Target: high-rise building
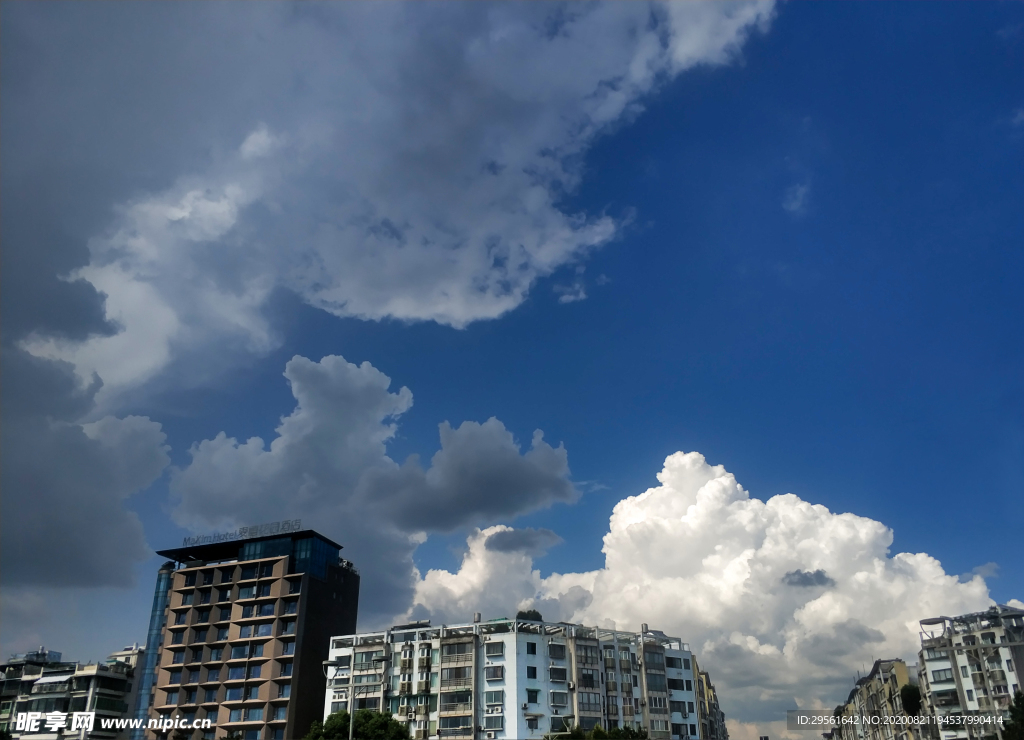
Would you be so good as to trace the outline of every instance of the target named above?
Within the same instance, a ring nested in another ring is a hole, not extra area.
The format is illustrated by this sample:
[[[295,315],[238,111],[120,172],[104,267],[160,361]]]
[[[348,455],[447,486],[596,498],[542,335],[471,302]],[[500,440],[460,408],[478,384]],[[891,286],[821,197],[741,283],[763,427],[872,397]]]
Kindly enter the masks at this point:
[[[407,725],[413,738],[538,738],[579,725],[588,730],[597,726],[646,728],[651,738],[699,738],[697,682],[701,679],[687,643],[643,625],[638,633],[577,625],[516,619],[499,619],[454,626],[431,627],[428,621],[401,625],[379,632],[342,635],[331,638],[328,686],[322,716],[350,707],[388,712]]]
[[[845,722],[838,724],[831,730],[830,735],[834,740],[920,740],[922,725],[909,721],[892,722],[885,719],[893,717],[908,718],[911,714],[903,704],[903,688],[917,683],[916,666],[908,667],[902,659],[880,659],[875,661],[869,673],[858,679],[845,704],[836,708],[834,716],[879,718],[877,722],[853,721],[849,719]]]
[[[341,546],[314,531],[301,529],[298,520],[248,528],[226,535],[188,538],[182,547],[157,553],[170,560],[159,571],[151,618],[147,662],[136,717],[148,719],[210,720],[210,729],[173,730],[195,738],[222,738],[230,733],[246,740],[279,740],[301,737],[319,716],[325,684],[322,662],[327,658],[330,635],[355,631],[360,577],[352,564],[340,557]],[[133,731],[133,738],[160,738],[154,729]]]
[[[1013,695],[1024,686],[1024,610],[998,604],[986,611],[954,617],[943,616],[921,620],[921,650],[919,656],[919,682],[924,708],[934,718],[952,714],[978,717],[970,723],[943,724],[938,736],[943,740],[1002,736],[998,718],[1007,720]]]

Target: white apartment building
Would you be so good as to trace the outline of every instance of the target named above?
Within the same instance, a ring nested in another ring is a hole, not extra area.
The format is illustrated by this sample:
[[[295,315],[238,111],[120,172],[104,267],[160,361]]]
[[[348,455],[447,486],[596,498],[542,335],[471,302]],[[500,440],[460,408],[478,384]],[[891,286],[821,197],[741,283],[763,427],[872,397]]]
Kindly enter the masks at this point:
[[[955,617],[939,617],[922,620],[919,683],[923,705],[930,715],[972,715],[1008,718],[1012,696],[1024,686],[1021,676],[1024,665],[1024,610],[997,604],[987,611]],[[968,738],[1001,737],[1001,728],[996,722],[967,725],[944,725],[939,735],[942,740],[964,740]]]
[[[409,726],[411,735],[418,740],[437,737],[530,739],[566,730],[577,724],[589,730],[596,725],[646,727],[652,738],[698,738],[700,730],[695,689],[700,679],[688,644],[643,625],[637,633],[577,625],[504,618],[482,622],[452,626],[432,626],[424,621],[395,627],[379,632],[332,637],[323,717],[350,707],[388,712]]]

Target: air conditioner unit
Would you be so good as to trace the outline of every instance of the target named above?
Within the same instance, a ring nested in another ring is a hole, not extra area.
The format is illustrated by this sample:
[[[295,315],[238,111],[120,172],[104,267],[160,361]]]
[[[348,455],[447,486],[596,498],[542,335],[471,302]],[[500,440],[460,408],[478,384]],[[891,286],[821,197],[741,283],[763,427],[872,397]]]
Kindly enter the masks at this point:
[[[522,706],[522,710],[524,710],[524,711],[528,709],[528,703],[523,703]]]
[[[489,731],[485,733],[485,737],[489,739],[490,740],[494,740],[492,739],[496,738],[496,733],[492,731]]]
[[[573,690],[575,689],[575,685],[574,682],[570,681],[569,681],[567,685],[568,686],[568,690]]]

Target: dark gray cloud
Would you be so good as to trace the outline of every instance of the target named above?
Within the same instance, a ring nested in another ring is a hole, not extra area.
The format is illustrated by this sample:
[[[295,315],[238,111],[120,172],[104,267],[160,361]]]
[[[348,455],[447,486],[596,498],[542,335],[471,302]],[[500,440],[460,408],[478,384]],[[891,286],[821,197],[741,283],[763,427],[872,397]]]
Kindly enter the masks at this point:
[[[783,576],[782,581],[785,585],[804,588],[824,586],[829,587],[836,585],[834,579],[828,576],[824,570],[818,569],[810,572],[799,569],[788,572]]]
[[[179,502],[174,516],[181,524],[199,530],[231,527],[242,522],[237,512],[246,511],[245,520],[278,518],[283,512],[315,522],[333,533],[363,572],[365,588],[361,601],[361,618],[369,624],[385,621],[409,606],[415,583],[412,555],[424,533],[446,531],[498,516],[510,517],[577,497],[569,478],[566,449],[550,447],[536,432],[529,450],[523,453],[508,430],[495,418],[483,423],[465,422],[457,428],[441,424],[441,447],[426,470],[413,458],[400,467],[386,455],[386,443],[395,434],[395,420],[412,406],[412,393],[406,388],[391,392],[389,378],[370,364],[355,365],[336,355],[315,362],[299,356],[288,362],[285,373],[297,402],[294,412],[282,420],[275,439],[268,444],[258,437],[242,442],[222,434],[192,446],[190,465],[174,472],[170,489]],[[540,529],[532,535],[537,542],[557,536]]]
[[[553,531],[543,528],[524,528],[499,531],[492,534],[486,539],[485,544],[486,549],[499,552],[522,552],[534,557],[542,555],[550,548],[563,542],[562,538]]]

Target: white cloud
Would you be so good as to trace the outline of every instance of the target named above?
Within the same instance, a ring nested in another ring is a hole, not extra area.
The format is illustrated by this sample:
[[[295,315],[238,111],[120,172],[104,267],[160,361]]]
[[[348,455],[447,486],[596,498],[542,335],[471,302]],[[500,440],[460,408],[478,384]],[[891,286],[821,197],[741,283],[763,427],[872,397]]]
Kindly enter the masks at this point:
[[[810,187],[808,184],[798,184],[790,187],[786,190],[783,198],[782,205],[783,209],[794,214],[803,214],[806,210]]]
[[[316,522],[316,528],[341,542],[352,561],[359,563],[364,579],[360,607],[364,627],[408,605],[416,578],[411,555],[429,532],[449,531],[474,522],[515,515],[577,498],[570,480],[565,448],[548,446],[538,430],[525,454],[500,421],[466,422],[456,428],[440,424],[441,447],[425,470],[414,456],[400,466],[386,454],[386,444],[396,432],[396,420],[412,406],[412,395],[406,387],[392,393],[389,378],[367,362],[358,366],[334,355],[317,362],[295,356],[284,370],[297,402],[294,412],[282,420],[269,447],[260,437],[241,442],[222,433],[191,447],[192,463],[172,475],[171,492],[179,500],[173,516],[181,524],[200,532],[289,515]]]
[[[786,707],[833,706],[849,691],[849,677],[873,656],[913,656],[918,648],[917,620],[929,616],[985,609],[990,603],[984,579],[978,575],[965,583],[945,573],[940,563],[925,553],[889,553],[893,533],[879,522],[847,513],[838,514],[788,493],[763,501],[752,498],[722,466],[710,466],[699,453],[677,453],[667,458],[658,486],[616,505],[604,541],[605,566],[593,572],[557,574],[542,578],[525,552],[505,553],[484,547],[490,530],[473,534],[459,572],[430,571],[418,584],[412,614],[448,621],[464,619],[475,610],[501,616],[533,604],[547,617],[636,630],[642,621],[689,640],[723,693],[726,712],[734,721],[775,720]]]
[[[1017,126],[1024,125],[1024,107],[1016,110],[1011,120],[1011,125]]]
[[[84,379],[100,374],[105,402],[174,368],[179,383],[196,382],[217,356],[266,351],[276,343],[261,313],[273,287],[290,288],[312,305],[343,317],[435,321],[455,327],[500,316],[521,304],[533,284],[615,236],[618,225],[609,215],[567,212],[559,203],[581,181],[580,157],[600,134],[636,115],[660,84],[692,66],[730,63],[752,29],[765,28],[772,14],[771,2],[738,3],[437,5],[235,6],[230,10],[180,10],[204,15],[198,31],[218,37],[217,44],[193,43],[189,48],[217,58],[188,60],[211,73],[197,76],[192,98],[179,103],[197,111],[192,121],[222,120],[207,114],[258,82],[259,90],[239,105],[253,116],[228,148],[214,143],[210,166],[121,207],[110,231],[91,240],[89,265],[71,274],[107,294],[106,317],[123,328],[119,335],[77,341],[36,335],[24,345],[39,356],[69,360]],[[272,38],[277,55],[249,45],[250,38]],[[563,302],[585,297],[581,284],[562,294]],[[229,34],[213,33],[229,21],[245,27]],[[224,53],[223,44],[239,46],[236,55]]]

